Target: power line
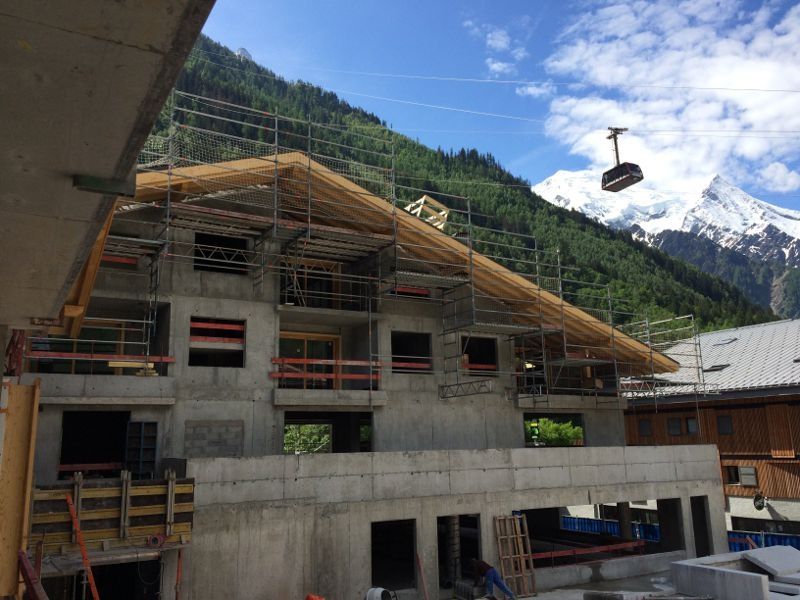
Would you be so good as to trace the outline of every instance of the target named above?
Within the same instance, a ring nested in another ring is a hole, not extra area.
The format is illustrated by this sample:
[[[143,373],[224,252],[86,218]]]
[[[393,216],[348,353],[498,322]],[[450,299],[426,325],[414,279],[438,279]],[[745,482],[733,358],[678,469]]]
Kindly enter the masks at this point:
[[[799,89],[761,88],[753,88],[718,86],[702,86],[651,84],[636,84],[627,82],[623,84],[603,83],[569,82],[565,81],[559,82],[544,80],[527,80],[478,78],[438,75],[403,74],[333,69],[306,65],[305,68],[328,72],[373,77],[435,81],[487,84],[514,85],[535,85],[560,87],[582,85],[591,85],[597,87],[622,88],[642,88],[711,91],[756,92],[779,93],[800,93]]]
[[[774,135],[787,134],[800,134],[800,130],[766,130],[744,129],[738,130],[728,129],[642,129],[631,128],[631,134],[680,135],[694,134],[698,137],[755,137],[762,138],[762,136],[753,134],[770,134]],[[327,91],[390,102],[441,110],[494,118],[499,118],[524,122],[547,123],[547,119],[541,119],[461,108],[444,105],[433,104],[343,90],[329,89]],[[224,68],[247,73],[256,76],[274,80],[284,81],[284,78],[274,75],[270,75],[215,62],[208,59],[195,57],[197,59]],[[349,128],[358,127],[371,127],[366,125],[350,125]],[[763,139],[772,139],[774,138],[763,135]],[[468,130],[461,130],[460,133],[468,133]],[[792,135],[787,137],[796,137]]]
[[[349,70],[303,65],[303,68],[326,72],[384,78],[407,79],[485,84],[508,85],[547,85],[557,87],[582,86],[588,85],[596,87],[619,88],[640,88],[689,90],[774,93],[800,93],[800,89],[776,88],[736,87],[730,86],[692,86],[688,85],[633,83],[626,82],[621,84],[609,83],[591,83],[575,81],[562,81],[484,78],[464,77],[444,75],[402,74],[370,71]],[[193,52],[198,52],[230,58],[227,54],[194,48]]]
[[[494,113],[441,105],[437,105],[401,99],[373,95],[349,91],[332,89],[339,94],[351,95],[373,99],[384,101],[404,104],[442,110],[489,117],[507,119],[528,122],[545,123],[547,119],[539,119],[498,113]]]

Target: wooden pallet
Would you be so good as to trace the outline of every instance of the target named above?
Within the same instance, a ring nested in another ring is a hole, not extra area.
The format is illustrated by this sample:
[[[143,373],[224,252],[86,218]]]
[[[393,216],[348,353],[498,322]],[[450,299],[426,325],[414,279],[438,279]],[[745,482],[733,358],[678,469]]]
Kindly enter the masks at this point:
[[[535,579],[531,554],[530,539],[525,515],[496,516],[494,522],[500,562],[500,571],[503,579],[516,595],[520,596],[535,595]]]

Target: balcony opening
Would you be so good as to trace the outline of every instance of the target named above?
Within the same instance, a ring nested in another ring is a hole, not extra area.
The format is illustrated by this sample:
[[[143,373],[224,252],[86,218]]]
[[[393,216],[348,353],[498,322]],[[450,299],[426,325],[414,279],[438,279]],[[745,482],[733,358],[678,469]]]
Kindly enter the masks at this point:
[[[191,317],[190,322],[189,366],[220,367],[243,368],[245,359],[245,321],[200,317]]]
[[[116,600],[159,600],[161,584],[161,565],[159,560],[143,560],[132,562],[108,565],[93,565],[92,570],[100,598],[112,598]],[[70,576],[44,578],[42,584],[49,600],[70,600],[82,597],[83,579],[80,574]]]
[[[661,529],[659,523],[658,503],[654,500],[637,500],[634,507],[630,501],[593,505],[581,505],[530,510],[525,510],[534,558],[536,567],[551,567],[651,553],[663,552]]]
[[[392,360],[392,373],[432,373],[432,366],[431,333],[419,333],[392,331],[391,336]]]
[[[59,479],[70,479],[75,472],[82,472],[86,478],[108,478],[118,477],[121,470],[125,467],[128,424],[130,420],[130,411],[64,411],[62,417],[62,428],[59,473]]]
[[[469,336],[464,336],[461,341],[462,345],[462,367],[468,371],[473,375],[494,375],[498,370],[498,364],[497,341],[495,338],[489,338]]]
[[[247,238],[242,238],[195,232],[194,247],[194,270],[239,274],[246,274],[248,269],[247,250]]]
[[[583,419],[583,414],[549,414],[525,413],[523,418],[525,441],[525,447],[558,447],[583,446],[585,441]]]
[[[281,303],[285,305],[314,308],[355,311],[363,311],[367,310],[371,287],[370,278],[351,272],[347,265],[335,261],[316,259],[291,259],[284,260],[281,266]]]
[[[279,388],[325,390],[343,389],[352,390],[377,390],[381,372],[378,363],[368,360],[370,335],[366,327],[342,328],[344,336],[314,333],[280,332],[279,356],[272,359],[273,370],[269,378],[276,380]],[[342,358],[342,347],[345,353]]]
[[[712,548],[710,534],[710,530],[708,500],[708,496],[692,496],[690,499],[695,545],[695,549],[697,557],[709,556],[712,552]]]
[[[285,454],[370,452],[372,448],[372,414],[368,412],[311,412],[287,411],[284,417],[284,427],[283,450]]]
[[[406,520],[375,522],[371,523],[371,560],[372,586],[385,588],[393,591],[416,588],[415,550],[415,520]]]
[[[169,335],[170,305],[161,303],[155,311],[149,311],[147,303],[105,298],[93,298],[76,337],[69,337],[71,333],[42,336],[27,336],[28,372],[80,375],[129,375],[146,374],[168,375],[168,366],[173,360],[169,355]]]
[[[442,592],[458,588],[470,587],[474,579],[471,563],[471,559],[480,559],[480,516],[475,514],[443,516],[437,518],[437,542],[439,573],[439,587]],[[446,597],[445,593],[440,593],[440,597]]]

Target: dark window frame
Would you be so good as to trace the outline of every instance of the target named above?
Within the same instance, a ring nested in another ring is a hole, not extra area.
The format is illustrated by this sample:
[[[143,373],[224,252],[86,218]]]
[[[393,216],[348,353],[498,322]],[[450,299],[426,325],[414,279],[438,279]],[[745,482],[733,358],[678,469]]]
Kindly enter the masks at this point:
[[[667,432],[669,436],[674,437],[683,435],[683,420],[679,417],[669,417],[667,420]],[[677,424],[677,432],[673,426]]]
[[[686,423],[686,433],[689,435],[695,435],[699,434],[699,422],[697,417],[686,417],[685,421]]]
[[[647,418],[640,418],[637,423],[637,427],[638,435],[642,437],[652,437],[653,433],[652,427],[652,423],[651,419]]]

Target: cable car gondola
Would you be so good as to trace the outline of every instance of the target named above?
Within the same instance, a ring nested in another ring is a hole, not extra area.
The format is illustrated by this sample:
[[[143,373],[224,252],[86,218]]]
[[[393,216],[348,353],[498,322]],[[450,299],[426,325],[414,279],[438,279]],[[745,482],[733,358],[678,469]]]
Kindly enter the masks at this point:
[[[643,180],[643,173],[640,167],[633,163],[626,162],[620,164],[617,137],[628,129],[627,128],[609,127],[610,133],[607,139],[611,139],[613,143],[616,161],[616,166],[603,173],[602,180],[602,189],[605,191],[617,192],[637,183]]]

